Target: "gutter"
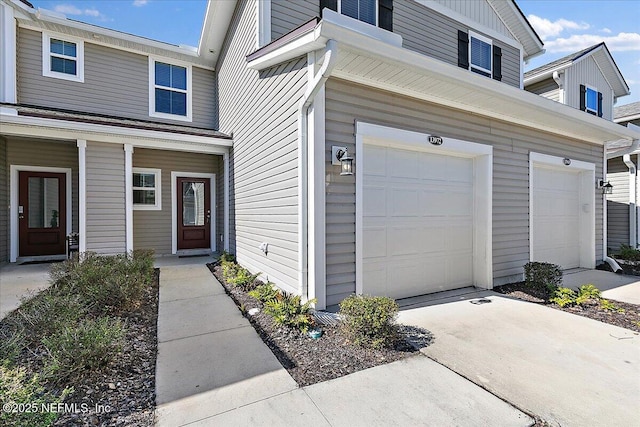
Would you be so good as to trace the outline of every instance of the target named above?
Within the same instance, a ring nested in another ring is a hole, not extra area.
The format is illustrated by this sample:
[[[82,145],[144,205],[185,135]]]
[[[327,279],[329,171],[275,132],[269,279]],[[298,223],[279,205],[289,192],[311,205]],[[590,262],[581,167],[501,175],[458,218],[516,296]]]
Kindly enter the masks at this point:
[[[629,244],[632,248],[636,248],[637,244],[637,231],[636,223],[637,219],[636,202],[636,173],[637,171],[636,166],[632,160],[630,154],[624,154],[623,161],[629,170],[629,211]]]
[[[308,298],[308,196],[308,114],[315,97],[331,74],[336,64],[338,46],[335,40],[329,39],[326,44],[323,64],[316,74],[312,77],[299,104],[298,125],[299,136],[298,141],[298,169],[299,173],[298,182],[298,192],[300,196],[299,207],[299,241],[298,245],[299,255],[299,279],[302,289],[302,295]]]

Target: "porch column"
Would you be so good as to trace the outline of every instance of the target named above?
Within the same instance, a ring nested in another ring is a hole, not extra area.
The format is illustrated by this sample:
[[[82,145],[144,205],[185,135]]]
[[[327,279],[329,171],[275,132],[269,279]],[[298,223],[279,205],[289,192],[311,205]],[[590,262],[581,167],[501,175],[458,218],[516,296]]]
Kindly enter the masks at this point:
[[[126,233],[125,238],[126,250],[127,254],[133,250],[133,188],[132,155],[134,150],[132,144],[124,144],[125,158],[125,227]]]
[[[79,223],[78,227],[79,237],[79,252],[81,253],[86,252],[87,248],[86,205],[86,154],[87,140],[77,140],[78,154],[79,180],[78,184],[79,202]]]

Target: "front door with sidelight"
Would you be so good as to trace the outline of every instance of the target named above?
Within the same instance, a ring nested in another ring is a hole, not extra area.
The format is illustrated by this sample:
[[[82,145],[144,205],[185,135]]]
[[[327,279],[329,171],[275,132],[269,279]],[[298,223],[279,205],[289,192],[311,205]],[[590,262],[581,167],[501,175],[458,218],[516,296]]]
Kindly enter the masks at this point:
[[[177,212],[178,216],[177,220],[178,250],[191,249],[205,249],[211,247],[211,198],[210,187],[211,183],[209,178],[177,177]]]
[[[66,202],[66,175],[62,173],[38,172],[20,171],[19,176],[19,204],[18,208],[19,230],[19,256],[37,256],[65,254],[65,239],[67,223]]]

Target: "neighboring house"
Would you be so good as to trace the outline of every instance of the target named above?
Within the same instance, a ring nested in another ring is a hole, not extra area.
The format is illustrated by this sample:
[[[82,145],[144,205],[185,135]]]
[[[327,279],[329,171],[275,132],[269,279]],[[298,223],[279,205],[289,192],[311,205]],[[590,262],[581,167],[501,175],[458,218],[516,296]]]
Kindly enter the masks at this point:
[[[640,150],[636,145],[629,149],[621,149],[613,147],[608,151],[607,172],[607,178],[613,186],[612,194],[607,195],[608,219],[608,249],[613,252],[619,250],[621,245],[628,245],[632,247],[638,247],[640,240],[638,233],[638,210],[637,201],[640,196],[640,185],[637,168],[640,163]],[[640,126],[640,102],[615,107],[613,121],[621,125],[628,127]]]
[[[524,91],[523,61],[542,53],[542,43],[514,1],[487,0],[470,2],[406,0],[242,0],[209,2],[199,48],[168,63],[196,70],[214,71],[205,80],[215,85],[203,107],[214,105],[216,121],[197,125],[217,133],[199,145],[219,150],[216,184],[229,189],[215,212],[228,209],[228,220],[221,219],[222,238],[241,264],[288,291],[318,299],[317,307],[334,306],[353,292],[401,298],[468,286],[483,288],[522,279],[523,265],[530,260],[550,261],[568,268],[592,268],[604,259],[604,197],[595,184],[604,177],[605,144],[613,141],[630,146],[640,133]],[[135,187],[123,184],[132,178],[124,155],[123,167],[103,167],[121,180],[122,193],[101,207],[88,191],[79,203],[86,219],[113,210],[127,212],[127,201]],[[133,230],[132,247],[136,248],[137,229],[173,234],[181,221],[152,223],[128,221],[124,215],[124,230]],[[23,48],[18,48],[18,82],[22,66],[40,79],[38,56],[20,63]],[[87,112],[103,115],[109,104],[100,107],[93,99],[100,91],[85,94]],[[13,120],[38,120],[24,115],[21,83],[13,109],[20,113]],[[86,223],[84,234],[112,235],[97,222]],[[176,159],[175,152],[159,150],[166,141],[160,140],[153,161]],[[94,156],[83,164],[85,184],[98,164]],[[184,127],[185,122],[134,116],[138,120]],[[146,73],[139,91],[150,96],[156,88]],[[146,56],[130,49],[130,40],[113,40],[128,55]],[[162,58],[186,52],[184,48],[164,47]],[[37,25],[19,15],[18,35],[29,27]],[[179,206],[178,192],[163,199],[163,205]],[[88,29],[83,40],[87,53],[96,39]],[[84,249],[103,251],[102,243],[93,239]],[[112,72],[133,72],[130,60]],[[161,170],[163,181],[170,171],[182,170],[170,165]],[[197,222],[196,207],[181,204]],[[4,114],[2,135],[8,140],[26,138],[5,133]],[[110,67],[103,63],[102,78],[108,80]],[[12,209],[9,224],[17,223],[19,214]],[[133,80],[125,93],[134,94],[138,87]],[[175,175],[162,186],[178,186]],[[53,18],[33,17],[38,26]],[[99,147],[123,147],[107,140]],[[182,94],[183,88],[161,86]],[[55,21],[55,29],[64,28],[63,21]],[[91,142],[82,155],[89,158]],[[133,166],[140,147],[132,152]],[[158,49],[166,45],[146,41]],[[335,154],[347,151],[340,161]],[[78,139],[92,141],[91,134]],[[51,107],[60,108],[56,97]]]

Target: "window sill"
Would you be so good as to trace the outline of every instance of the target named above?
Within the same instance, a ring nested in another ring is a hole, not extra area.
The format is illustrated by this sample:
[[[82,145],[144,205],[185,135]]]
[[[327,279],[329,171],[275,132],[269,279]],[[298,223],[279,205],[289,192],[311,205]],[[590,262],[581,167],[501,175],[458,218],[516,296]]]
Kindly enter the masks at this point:
[[[190,113],[186,116],[154,112],[150,112],[148,116],[158,118],[164,119],[181,121],[186,122],[192,122],[192,118]]]

